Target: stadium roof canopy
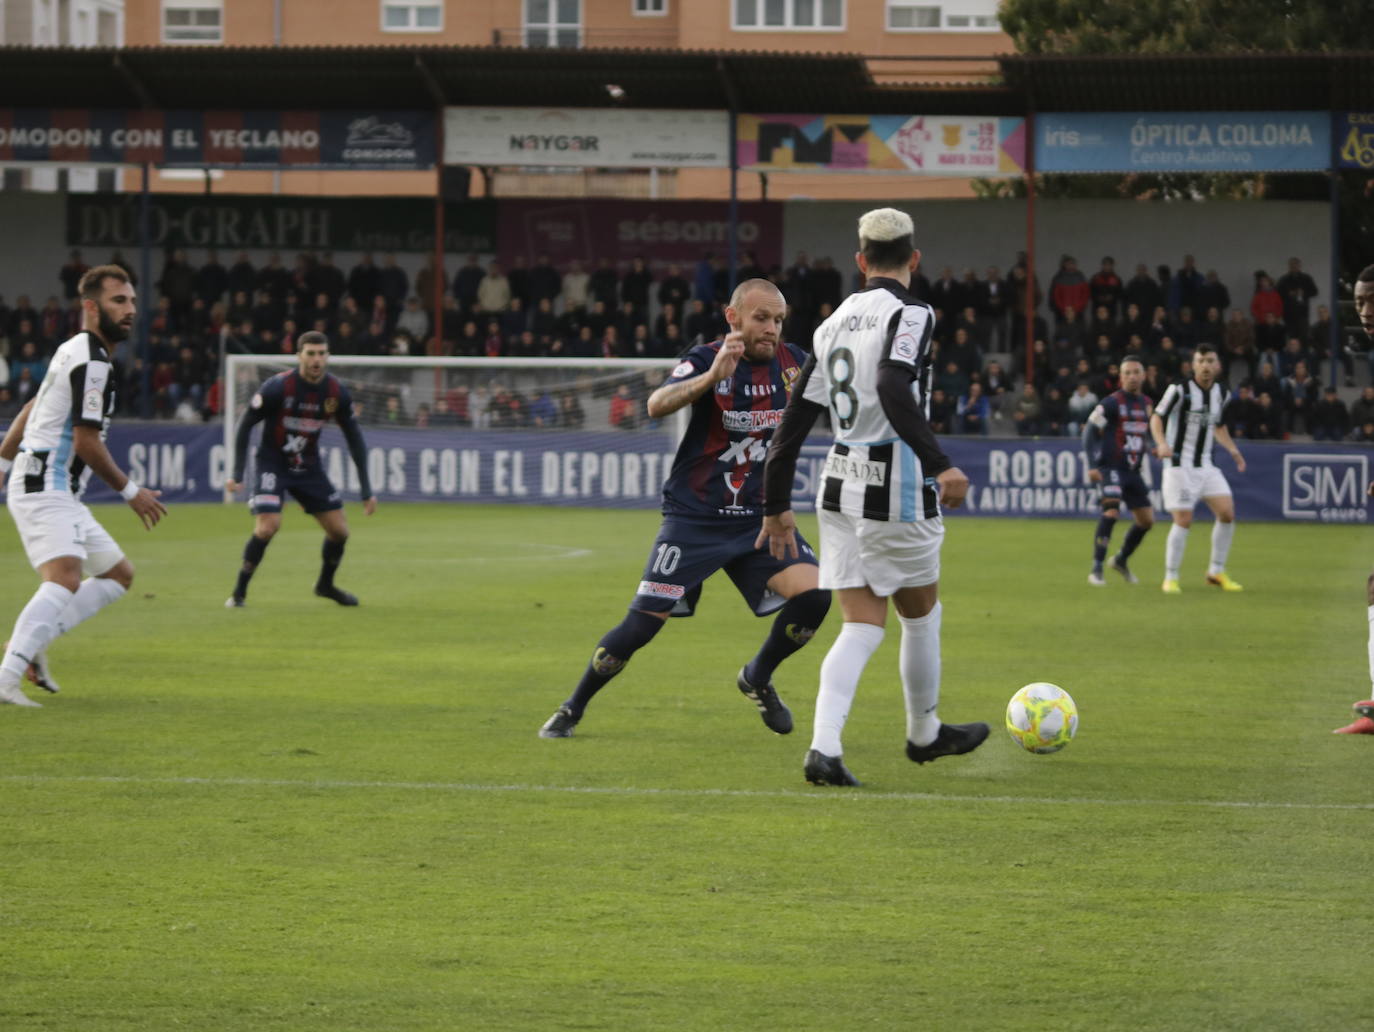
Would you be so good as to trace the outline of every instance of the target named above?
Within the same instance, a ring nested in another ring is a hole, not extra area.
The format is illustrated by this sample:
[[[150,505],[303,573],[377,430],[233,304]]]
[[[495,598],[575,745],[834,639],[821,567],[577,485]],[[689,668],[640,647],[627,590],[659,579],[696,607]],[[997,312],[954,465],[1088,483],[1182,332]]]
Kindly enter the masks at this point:
[[[1019,115],[1031,109],[1048,111],[1271,110],[1366,109],[1374,103],[1374,53],[1286,55],[1066,56],[1016,55],[996,58],[1001,81],[935,86],[919,82],[879,82],[871,74],[870,59],[900,69],[900,59],[850,54],[622,49],[532,49],[505,47],[181,47],[94,48],[0,47],[0,106],[37,108],[284,109],[432,108],[440,105],[610,107],[607,83],[625,90],[619,107],[725,109],[759,113],[810,113]],[[932,58],[912,56],[913,80]]]

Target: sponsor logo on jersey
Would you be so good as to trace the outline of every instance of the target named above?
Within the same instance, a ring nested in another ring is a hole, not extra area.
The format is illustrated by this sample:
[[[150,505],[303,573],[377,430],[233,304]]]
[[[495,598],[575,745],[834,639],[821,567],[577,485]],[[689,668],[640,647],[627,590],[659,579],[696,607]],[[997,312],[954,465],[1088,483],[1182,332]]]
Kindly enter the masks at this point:
[[[917,357],[919,344],[911,334],[903,332],[894,339],[891,352],[892,357],[913,363]]]
[[[324,412],[328,415],[332,415],[337,411],[338,405],[338,398],[330,397],[324,400]]]
[[[752,431],[776,428],[781,422],[784,413],[782,409],[760,410],[727,410],[722,413],[722,421],[726,431]]]
[[[720,395],[731,395],[733,388],[733,381],[731,377],[727,377],[719,382],[716,386],[715,392]]]
[[[748,397],[771,397],[774,393],[776,389],[773,384],[746,384],[743,389],[743,393]]]
[[[848,480],[854,480],[867,485],[882,486],[886,484],[888,471],[887,463],[857,459],[853,457],[832,454],[827,457],[825,464],[825,474]]]
[[[86,391],[83,397],[82,411],[83,417],[90,419],[98,419],[103,413],[103,391],[98,388],[93,388]]]
[[[782,376],[784,383],[784,389],[790,395],[794,386],[800,375],[800,368],[793,366],[788,366],[782,370]]]
[[[679,599],[685,596],[685,589],[680,585],[649,581],[641,581],[638,586],[637,594],[664,598]]]
[[[253,506],[268,505],[281,505],[281,496],[276,494],[260,494],[252,497],[249,504]]]
[[[683,361],[672,370],[669,379],[679,379],[687,377],[695,373],[695,368],[691,362]]]
[[[260,409],[263,404],[263,398],[261,393],[255,393],[250,402],[250,406],[255,409]]]
[[[322,420],[315,418],[305,418],[290,416],[282,416],[282,426],[289,430],[297,430],[307,433],[312,433],[320,431],[324,425]]]

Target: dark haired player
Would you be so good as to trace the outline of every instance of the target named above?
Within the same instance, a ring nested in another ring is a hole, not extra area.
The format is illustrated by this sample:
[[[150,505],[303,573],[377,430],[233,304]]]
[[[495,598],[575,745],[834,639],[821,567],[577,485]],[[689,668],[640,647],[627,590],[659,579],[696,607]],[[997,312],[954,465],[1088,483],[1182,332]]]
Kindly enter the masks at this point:
[[[1374,342],[1374,264],[1363,269],[1358,276],[1354,289],[1354,298],[1357,315],[1366,334]],[[1356,719],[1349,725],[1336,729],[1334,733],[1343,734],[1374,734],[1374,690],[1369,699],[1354,704]],[[1367,581],[1367,595],[1369,626],[1368,648],[1371,686],[1374,689],[1374,572]],[[1374,480],[1367,486],[1367,493],[1374,498]]]
[[[1109,565],[1131,585],[1139,581],[1126,564],[1153,524],[1153,506],[1139,469],[1149,448],[1149,421],[1152,409],[1152,401],[1140,392],[1145,376],[1143,364],[1137,356],[1129,355],[1120,364],[1120,388],[1109,395],[1094,409],[1085,423],[1082,438],[1090,482],[1099,484],[1102,514],[1098,522],[1094,538],[1093,565],[1087,581],[1094,586],[1104,586],[1103,567],[1113,530],[1123,501],[1134,520],[1119,552],[1112,556]]]
[[[167,513],[158,492],[141,487],[122,472],[103,442],[117,404],[111,350],[130,334],[136,309],[136,292],[125,270],[108,264],[88,270],[78,282],[83,329],[58,347],[36,394],[10,426],[0,446],[0,471],[9,471],[7,503],[30,563],[42,582],[18,616],[0,664],[0,703],[37,708],[19,686],[23,676],[52,694],[59,690],[47,665],[46,650],[51,641],[123,596],[132,583],[134,567],[81,499],[92,472],[118,492],[149,530]]]
[[[692,348],[648,401],[648,414],[657,420],[690,405],[690,423],[678,450],[663,492],[663,521],[625,619],[601,638],[576,689],[540,729],[540,738],[570,738],[592,697],[623,669],[632,655],[656,636],[670,615],[691,617],[703,581],[723,569],[756,615],[779,612],[762,647],[737,676],[737,688],[756,705],[767,728],[785,735],[794,727],[791,714],[770,681],[776,667],[813,637],[830,606],[830,593],[818,589],[816,558],[803,541],[801,554],[779,560],[755,545],[763,513],[763,468],[769,442],[806,357],[798,347],[780,341],[786,305],[776,286],[764,279],[750,279],[738,285],[725,312],[730,331],[722,340]]]
[[[318,443],[322,428],[333,419],[342,430],[359,475],[364,512],[372,516],[377,504],[368,476],[365,445],[346,386],[326,370],[330,353],[326,335],[311,331],[298,337],[298,368],[270,377],[253,397],[238,425],[232,475],[225,486],[232,493],[240,488],[253,425],[266,422],[256,455],[256,485],[248,501],[255,520],[254,531],[245,548],[237,583],[225,607],[243,607],[249,582],[280,525],[284,496],[289,493],[320,523],[326,535],[322,551],[322,565],[314,594],[346,606],[358,606],[357,597],[334,586],[334,575],[341,561],[349,533],[341,496],[331,483],[321,466]]]

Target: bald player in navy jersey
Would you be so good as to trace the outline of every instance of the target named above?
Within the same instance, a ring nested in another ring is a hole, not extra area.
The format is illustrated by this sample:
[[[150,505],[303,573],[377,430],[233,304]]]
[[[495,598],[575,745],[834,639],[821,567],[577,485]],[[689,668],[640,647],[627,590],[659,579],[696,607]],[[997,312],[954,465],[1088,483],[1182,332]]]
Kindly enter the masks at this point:
[[[341,428],[358,471],[365,515],[372,515],[378,505],[368,477],[365,442],[353,413],[351,397],[346,387],[326,369],[330,352],[325,334],[310,330],[298,337],[298,368],[269,378],[254,396],[238,425],[232,475],[225,484],[232,493],[241,486],[252,429],[259,422],[265,423],[256,457],[255,486],[248,501],[256,523],[246,546],[238,579],[225,607],[243,607],[249,582],[280,525],[285,494],[290,494],[320,523],[326,534],[315,594],[346,606],[358,606],[357,597],[334,586],[334,575],[341,561],[349,532],[339,491],[330,482],[321,465],[318,444],[320,433],[331,419]]]
[[[764,724],[778,735],[792,732],[793,718],[770,681],[777,666],[812,638],[829,609],[830,593],[819,589],[815,555],[804,541],[798,555],[779,560],[755,544],[763,513],[763,471],[768,445],[807,356],[797,347],[780,340],[787,305],[775,284],[756,278],[738,285],[724,314],[731,329],[724,339],[692,348],[648,401],[648,414],[657,420],[690,405],[690,423],[675,457],[663,494],[663,521],[625,619],[601,638],[577,687],[539,731],[541,738],[570,738],[592,697],[624,668],[630,657],[656,635],[670,616],[691,616],[703,581],[724,569],[755,615],[778,614],[761,649],[736,677],[737,688],[758,707]]]

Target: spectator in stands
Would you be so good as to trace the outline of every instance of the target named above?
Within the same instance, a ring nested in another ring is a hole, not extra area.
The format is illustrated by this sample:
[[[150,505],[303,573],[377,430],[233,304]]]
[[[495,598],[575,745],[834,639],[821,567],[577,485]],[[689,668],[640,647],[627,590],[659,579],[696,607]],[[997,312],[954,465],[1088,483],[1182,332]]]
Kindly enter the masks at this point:
[[[586,311],[589,303],[590,275],[584,270],[581,262],[575,259],[570,262],[568,270],[562,277],[562,289],[561,298],[563,313],[580,313]]]
[[[1007,285],[996,266],[990,266],[986,269],[980,296],[979,313],[985,324],[985,339],[992,350],[1001,351],[1010,350],[1008,338],[1007,316],[1010,309]]]
[[[1164,306],[1156,306],[1153,310],[1145,335],[1147,347],[1152,353],[1159,350],[1163,339],[1167,337],[1171,338],[1173,334],[1173,325]]]
[[[1070,304],[1063,309],[1060,319],[1055,328],[1055,335],[1059,340],[1066,341],[1076,354],[1082,354],[1086,352],[1089,339],[1087,327],[1079,310]]]
[[[71,250],[68,261],[60,268],[58,276],[63,285],[63,296],[67,299],[78,298],[78,286],[81,278],[89,267],[85,264],[80,250]]]
[[[1278,355],[1277,371],[1280,376],[1285,378],[1292,375],[1295,368],[1299,363],[1305,363],[1310,371],[1313,367],[1310,354],[1305,348],[1302,340],[1296,337],[1291,337],[1285,343],[1283,351]]]
[[[17,396],[19,392],[19,380],[22,373],[27,372],[35,385],[41,382],[48,368],[48,356],[30,329],[31,324],[26,320],[20,325],[20,332],[16,335],[11,351],[10,368],[11,386]]]
[[[1080,379],[1073,394],[1067,401],[1068,417],[1068,432],[1070,436],[1076,436],[1081,432],[1083,425],[1096,406],[1099,400],[1098,396],[1092,392],[1087,379]]]
[[[622,340],[619,335],[618,326],[614,323],[610,323],[604,329],[596,350],[596,357],[607,358],[616,358],[625,357],[622,351]]]
[[[36,328],[36,332],[49,351],[55,351],[56,347],[66,339],[63,334],[66,324],[65,316],[57,296],[49,296],[40,312]]]
[[[520,337],[529,328],[528,315],[521,297],[513,292],[505,310],[499,316],[502,335],[508,342]]]
[[[1311,432],[1315,441],[1343,441],[1351,432],[1350,413],[1339,399],[1336,387],[1328,386],[1324,388],[1322,398],[1313,409]]]
[[[380,295],[384,300],[391,318],[398,318],[409,294],[409,278],[405,270],[398,265],[394,253],[389,252],[384,255],[380,275]],[[431,283],[430,301],[432,304],[433,296]]]
[[[594,337],[598,339],[603,335],[606,327],[613,322],[613,313],[601,299],[593,299],[590,309],[581,321],[590,328]]]
[[[1038,436],[1041,432],[1041,420],[1043,404],[1032,383],[1028,382],[1023,385],[1022,390],[1012,409],[1012,421],[1019,436]]]
[[[1252,385],[1254,396],[1258,400],[1262,394],[1268,393],[1272,399],[1282,399],[1282,382],[1276,372],[1275,364],[1266,361],[1260,363],[1260,370]]]
[[[1052,376],[1052,368],[1049,349],[1047,343],[1042,339],[1036,339],[1033,344],[1030,380],[1038,390],[1043,390],[1050,381]],[[1012,371],[1019,374],[1024,372],[1024,368],[1019,368]]]
[[[407,333],[414,340],[427,340],[430,330],[431,320],[428,314],[423,308],[419,297],[412,295],[406,300],[404,309],[396,322],[396,328]]]
[[[529,307],[537,310],[541,301],[547,300],[550,304],[550,309],[563,290],[562,277],[552,265],[547,254],[541,253],[537,257],[534,267],[530,270]]]
[[[501,357],[505,350],[505,343],[498,320],[493,318],[487,321],[482,347],[481,356],[489,358]]]
[[[1300,258],[1290,256],[1287,272],[1279,278],[1275,288],[1282,301],[1282,319],[1289,335],[1306,336],[1310,313],[1310,301],[1319,294],[1317,284],[1309,274],[1302,270]]]
[[[1266,316],[1271,314],[1278,320],[1282,320],[1284,313],[1284,305],[1282,297],[1274,286],[1273,282],[1269,276],[1261,271],[1256,274],[1257,285],[1250,304],[1251,317],[1257,326],[1267,322]]]
[[[1068,313],[1071,308],[1076,313],[1082,313],[1088,310],[1091,300],[1091,289],[1073,256],[1065,254],[1061,258],[1060,266],[1050,283],[1050,307],[1061,323],[1068,321]]]
[[[1317,309],[1317,319],[1311,324],[1307,337],[1308,349],[1316,361],[1312,367],[1319,379],[1321,375],[1319,362],[1330,358],[1332,349],[1332,330],[1336,330],[1336,348],[1344,374],[1344,382],[1347,387],[1354,387],[1354,376],[1353,357],[1349,349],[1343,346],[1340,338],[1339,327],[1333,327],[1329,308],[1325,305],[1319,305]],[[1336,371],[1333,363],[1328,371],[1331,382],[1335,383]]]
[[[585,424],[585,414],[576,390],[569,389],[562,392],[558,400],[559,418],[559,425],[568,429],[579,429]]]
[[[1197,326],[1196,343],[1209,345],[1217,352],[1221,351],[1224,341],[1226,327],[1221,318],[1221,310],[1216,307],[1209,307],[1202,322]]]
[[[464,265],[458,269],[453,282],[453,292],[464,314],[469,316],[478,310],[478,292],[486,274],[480,264],[478,254],[469,254]]]
[[[953,267],[944,266],[938,278],[931,283],[930,292],[930,304],[935,308],[949,315],[964,308],[962,285],[955,279]]]
[[[954,326],[956,333],[960,330],[964,332],[967,338],[980,353],[986,349],[986,343],[983,324],[979,319],[976,308],[972,306],[967,306],[955,317]]]
[[[226,289],[231,297],[240,293],[247,297],[251,297],[256,289],[257,274],[245,251],[240,251],[236,257],[235,263],[228,269],[226,284]]]
[[[1205,281],[1202,275],[1196,268],[1194,256],[1185,253],[1182,265],[1169,282],[1169,289],[1167,301],[1167,307],[1171,315],[1176,317],[1184,308],[1193,310],[1195,317],[1200,302],[1199,295]]]
[[[970,379],[967,371],[955,357],[945,357],[942,369],[936,376],[934,380],[934,386],[940,388],[948,399],[956,399],[964,395],[968,390]]]
[[[365,335],[375,341],[381,341],[386,339],[394,328],[388,306],[384,298],[378,297],[374,301],[370,314],[364,329]],[[410,333],[411,340],[424,339]],[[420,302],[417,296],[416,301],[418,307]]]
[[[1259,391],[1256,397],[1258,408],[1255,419],[1253,439],[1262,440],[1266,439],[1281,440],[1285,435],[1284,428],[1284,418],[1281,408],[1274,401],[1274,397],[1267,391]]]
[[[1088,357],[1089,365],[1093,374],[1098,375],[1106,373],[1109,368],[1118,364],[1120,357],[1110,336],[1101,333],[1097,338]]]
[[[1137,263],[1135,274],[1125,285],[1123,295],[1127,305],[1134,304],[1140,313],[1151,313],[1164,304],[1165,299],[1163,290],[1158,282],[1151,276],[1145,263]]]
[[[493,261],[488,265],[487,272],[478,285],[476,300],[476,312],[486,315],[498,315],[508,308],[512,295],[510,284],[499,263]]]
[[[673,305],[678,313],[684,311],[691,295],[691,287],[682,273],[681,266],[675,263],[671,263],[667,266],[664,278],[660,281],[657,291],[657,299],[660,306]]]
[[[713,252],[706,251],[697,262],[694,268],[693,287],[693,298],[701,300],[708,308],[714,304],[715,291],[714,284],[714,274],[716,259]]]
[[[32,305],[28,295],[19,295],[16,299],[14,307],[10,310],[9,323],[9,336],[31,337],[35,334],[38,321],[38,312]],[[28,323],[28,329],[21,329],[24,323]]]
[[[1221,313],[1231,307],[1231,300],[1228,288],[1220,281],[1216,270],[1208,270],[1203,283],[1198,292],[1197,300],[1199,313],[1205,313],[1208,309],[1215,308]]]
[[[618,429],[627,430],[635,429],[638,423],[638,406],[632,394],[628,383],[620,383],[611,399],[608,420],[610,425]]]
[[[307,282],[307,292],[311,295],[325,293],[333,304],[337,305],[347,291],[346,279],[342,270],[336,265],[331,251],[324,251],[312,265]],[[381,289],[375,293],[385,293]]]
[[[653,277],[643,256],[636,254],[631,263],[631,267],[621,282],[621,295],[622,306],[626,303],[631,305],[635,314],[646,320],[648,316],[650,292],[653,284]]]
[[[1262,414],[1249,383],[1242,383],[1224,407],[1222,415],[1223,423],[1234,438],[1254,438],[1257,428],[1262,420]]]
[[[1119,311],[1121,301],[1124,295],[1124,285],[1115,270],[1115,263],[1113,257],[1107,256],[1102,259],[1099,271],[1090,279],[1090,302],[1094,311],[1100,308],[1106,308],[1111,319],[1115,319]]]
[[[1098,305],[1095,309],[1087,328],[1088,335],[1091,340],[1096,341],[1099,336],[1106,335],[1114,341],[1119,331],[1120,326],[1114,315],[1114,309],[1109,309],[1108,305]]]
[[[593,303],[600,301],[605,312],[615,311],[619,303],[620,276],[609,258],[603,256],[599,261],[596,270],[591,274],[589,282],[589,295]]]
[[[637,325],[647,325],[647,317],[646,310],[639,308],[631,298],[626,297],[622,302],[613,320],[619,337],[621,341],[627,341],[634,337]]]
[[[543,296],[537,301],[535,310],[530,314],[529,326],[537,339],[548,338],[552,339],[558,332],[558,319],[553,309],[553,298]]]
[[[1177,347],[1184,353],[1192,353],[1198,342],[1197,334],[1198,324],[1194,317],[1192,308],[1185,306],[1180,310],[1171,334]]]
[[[1125,351],[1134,351],[1127,343],[1132,336],[1138,337],[1143,341],[1147,335],[1150,325],[1149,315],[1134,303],[1127,303],[1124,314],[1117,331],[1117,338],[1121,343]]]
[[[816,325],[820,324],[830,314],[823,311],[824,306],[828,306],[831,314],[838,306],[844,293],[843,277],[835,267],[830,257],[822,256],[817,259],[813,266],[814,288],[813,296],[817,306]]]
[[[15,400],[20,407],[32,400],[37,391],[40,382],[33,374],[31,368],[26,365],[21,365],[18,372],[14,374],[11,386],[11,391]]]
[[[1052,385],[1046,390],[1042,407],[1041,420],[1042,434],[1046,436],[1065,436],[1068,432],[1068,415],[1067,400],[1059,387]]]
[[[1370,420],[1361,425],[1352,436],[1352,440],[1358,443],[1374,443],[1374,420]]]
[[[534,397],[530,400],[527,414],[529,426],[539,429],[551,428],[558,424],[558,408],[547,387],[540,387]]]
[[[291,286],[291,273],[283,266],[279,253],[269,252],[268,264],[257,271],[255,285],[258,290],[267,292],[274,303],[284,306]]]
[[[975,381],[969,384],[966,393],[959,397],[956,409],[957,432],[962,434],[988,436],[991,417],[989,401],[983,394],[982,384]]]
[[[1291,433],[1312,433],[1312,414],[1318,402],[1319,389],[1315,380],[1310,374],[1308,364],[1300,359],[1295,364],[1290,375],[1283,379],[1284,399],[1287,421],[1287,430]]]
[[[206,369],[200,358],[190,346],[183,346],[179,349],[177,360],[172,369],[171,381],[167,389],[170,411],[182,420],[201,411],[204,397]],[[188,405],[187,411],[182,411],[182,404]]]
[[[358,263],[350,270],[347,282],[347,293],[352,296],[360,308],[370,309],[374,297],[383,293],[381,271],[375,264],[371,253],[364,252]]]
[[[1256,351],[1260,362],[1269,362],[1278,368],[1281,354],[1284,349],[1287,338],[1284,325],[1273,311],[1265,313],[1263,321],[1255,326]]]
[[[512,258],[509,269],[506,274],[512,299],[519,299],[526,310],[531,306],[531,295],[532,287],[531,272],[526,263],[526,259],[523,253],[516,253]]]
[[[1365,386],[1362,391],[1360,396],[1350,404],[1350,423],[1352,427],[1358,428],[1369,422],[1374,422],[1374,386]]]
[[[11,420],[17,415],[22,405],[16,399],[8,383],[0,383],[0,419]]]
[[[687,347],[687,343],[676,323],[667,323],[664,328],[664,335],[658,338],[656,343],[658,354],[664,357],[679,357]]]
[[[939,386],[931,390],[929,410],[929,424],[932,432],[941,435],[948,434],[953,432],[951,428],[954,414],[954,403]]]

